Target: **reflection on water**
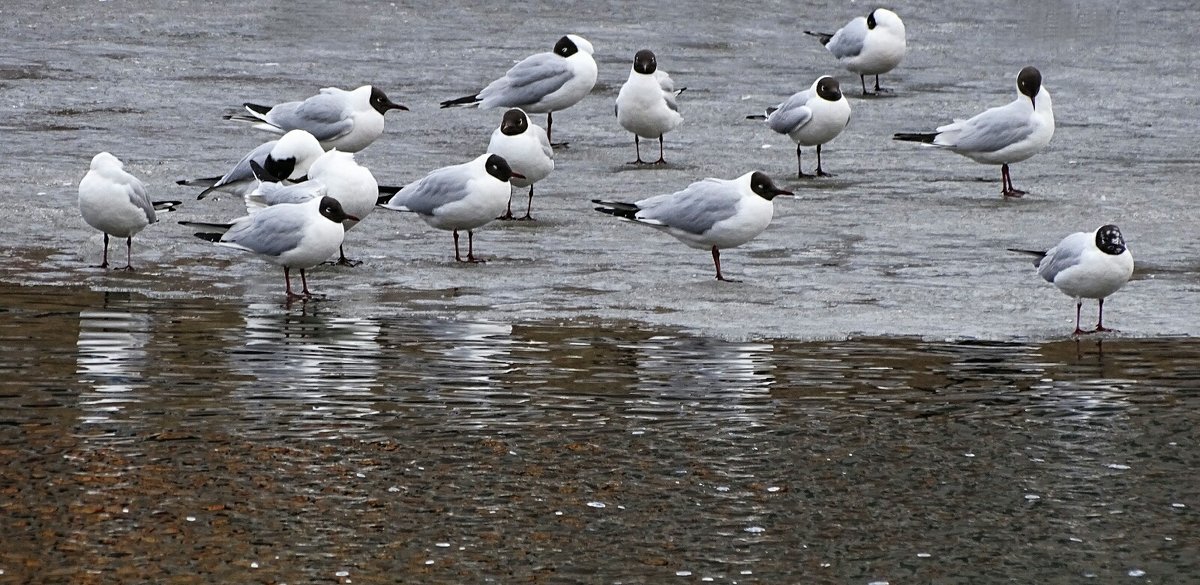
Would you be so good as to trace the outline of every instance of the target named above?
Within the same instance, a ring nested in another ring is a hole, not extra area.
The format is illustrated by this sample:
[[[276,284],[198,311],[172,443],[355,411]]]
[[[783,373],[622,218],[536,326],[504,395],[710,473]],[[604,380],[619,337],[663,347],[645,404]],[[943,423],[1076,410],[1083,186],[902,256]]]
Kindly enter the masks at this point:
[[[0,317],[0,363],[10,375],[0,394],[0,452],[7,464],[0,480],[0,508],[11,531],[0,557],[0,577],[28,583],[50,574],[70,580],[167,582],[176,574],[202,575],[210,582],[379,582],[666,582],[933,582],[991,573],[1022,582],[1131,579],[1166,582],[1200,574],[1194,540],[1200,481],[1196,474],[1200,343],[1192,339],[1072,341],[1032,344],[873,339],[815,343],[772,341],[730,343],[623,325],[496,324],[445,319],[354,317],[333,303],[224,305],[210,301],[165,301],[115,294],[6,287]]]
[[[125,403],[138,401],[135,391],[146,388],[144,371],[148,364],[148,357],[144,347],[150,338],[151,315],[107,310],[84,310],[79,313],[79,328],[77,355],[79,381],[88,389],[80,395],[81,422],[111,422],[119,420]]]

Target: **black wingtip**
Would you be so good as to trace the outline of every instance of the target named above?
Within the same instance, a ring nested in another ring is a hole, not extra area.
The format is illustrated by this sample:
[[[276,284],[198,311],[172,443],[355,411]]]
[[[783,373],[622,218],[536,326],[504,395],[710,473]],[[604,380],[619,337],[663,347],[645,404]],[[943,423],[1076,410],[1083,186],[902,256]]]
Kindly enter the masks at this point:
[[[932,144],[937,137],[937,133],[897,133],[893,135],[893,140],[902,141],[909,141]]]
[[[593,199],[592,202],[601,206],[593,208],[597,211],[620,218],[631,219],[636,219],[636,214],[641,210],[637,205],[629,203],[608,201],[596,199]]]
[[[384,193],[380,195],[377,199],[377,205],[386,205],[395,195],[394,191],[393,193]],[[382,193],[382,187],[381,190]]]
[[[1041,261],[1045,258],[1047,251],[1042,251],[1013,248],[1007,248],[1008,251],[1018,253],[1035,256],[1034,267],[1040,266]]]
[[[828,33],[824,33],[813,31],[803,31],[808,35],[813,36],[818,38],[822,45],[827,45],[831,39],[833,35]]]
[[[404,188],[400,186],[378,185],[378,192],[382,195],[393,195],[397,193]]]
[[[266,183],[275,183],[280,182],[284,179],[275,176],[274,174],[267,170],[260,164],[256,161],[250,160],[250,166],[253,174],[256,180]]]
[[[175,201],[156,201],[152,202],[152,205],[155,210],[171,212],[169,211],[175,211],[178,207],[182,205],[182,201]]]
[[[440,107],[443,109],[463,105],[468,105],[476,103],[480,101],[478,98],[478,94],[477,94],[440,102]]]
[[[224,234],[222,233],[198,232],[194,233],[195,237],[211,242],[219,242]]]
[[[267,106],[251,103],[244,103],[243,106],[248,110],[254,113],[264,115],[268,113],[272,108],[272,106]]]

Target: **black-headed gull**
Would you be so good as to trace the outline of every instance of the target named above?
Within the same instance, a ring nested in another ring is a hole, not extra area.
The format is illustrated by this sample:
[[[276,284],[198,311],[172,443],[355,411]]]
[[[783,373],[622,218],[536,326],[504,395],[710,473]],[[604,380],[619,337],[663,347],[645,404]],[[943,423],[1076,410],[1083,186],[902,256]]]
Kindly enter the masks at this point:
[[[158,221],[155,209],[172,210],[181,203],[177,201],[152,202],[148,196],[143,183],[137,178],[125,171],[123,163],[115,156],[107,152],[100,152],[92,158],[89,170],[80,182],[78,188],[78,204],[83,219],[92,227],[103,232],[104,250],[102,263],[97,267],[108,268],[109,235],[127,239],[127,263],[124,270],[133,270],[131,259],[132,237],[150,224]]]
[[[777,196],[793,194],[789,191],[778,188],[766,174],[755,170],[732,180],[709,178],[693,183],[681,191],[652,197],[632,203],[592,200],[601,206],[595,210],[629,221],[650,226],[665,232],[692,248],[711,250],[718,280],[726,280],[721,271],[719,249],[739,246],[755,238],[767,228],[773,216],[773,199]]]
[[[513,187],[529,187],[526,215],[515,219],[511,210],[511,195],[505,213],[497,219],[507,220],[511,219],[532,220],[531,211],[534,183],[548,176],[554,168],[553,151],[545,130],[530,121],[526,113],[517,107],[505,112],[498,128],[492,132],[487,152],[499,155],[507,161],[513,171],[525,178],[514,177],[509,181]]]
[[[473,230],[494,220],[506,206],[511,194],[510,178],[524,178],[514,172],[502,156],[488,153],[466,163],[441,168],[406,186],[393,196],[380,198],[380,205],[390,210],[414,212],[431,227],[453,232],[456,262],[483,262],[473,257]],[[459,255],[459,230],[468,230],[468,253],[465,260]]]
[[[284,268],[287,299],[313,296],[306,285],[306,269],[319,265],[338,251],[345,234],[344,221],[360,219],[346,213],[336,199],[326,196],[299,203],[283,203],[271,206],[227,223],[179,222],[184,225],[209,230],[195,233],[196,237],[227,247],[251,252]],[[291,268],[299,268],[302,280],[302,293],[293,293],[290,282]]]
[[[504,76],[493,81],[482,90],[475,94],[441,102],[441,108],[477,105],[482,108],[505,107],[518,107],[529,113],[547,113],[546,130],[548,137],[552,137],[552,113],[573,106],[590,93],[596,83],[598,70],[593,57],[593,47],[591,43],[579,35],[569,34],[558,39],[552,51],[534,54],[522,60],[508,70]]]
[[[893,136],[895,140],[919,142],[950,150],[981,163],[1002,165],[1002,195],[1006,197],[1019,197],[1027,193],[1013,188],[1008,165],[1028,159],[1042,150],[1051,140],[1055,127],[1051,96],[1042,83],[1042,76],[1036,67],[1026,66],[1017,76],[1017,98],[1007,105],[991,108],[967,120],[957,120],[950,124],[941,126],[933,133],[898,133]]]
[[[780,134],[788,135],[797,145],[796,152],[799,178],[807,177],[802,171],[801,156],[802,146],[816,146],[817,166],[814,176],[832,176],[822,170],[821,146],[839,135],[848,124],[851,112],[849,104],[842,92],[836,79],[829,76],[822,76],[815,81],[810,88],[792,95],[785,102],[767,109],[766,123],[770,129]],[[762,116],[749,116],[749,118],[759,118]]]
[[[384,130],[384,114],[392,109],[409,110],[406,106],[391,101],[382,90],[368,84],[349,91],[334,87],[322,88],[319,93],[302,101],[288,102],[270,106],[247,103],[243,104],[248,114],[226,115],[226,119],[254,123],[253,127],[281,134],[294,129],[301,129],[310,132],[326,150],[336,148],[344,152],[356,152],[365,148],[376,140]]]
[[[1080,314],[1083,298],[1098,299],[1099,309],[1097,327],[1091,332],[1108,331],[1103,325],[1103,309],[1104,299],[1123,287],[1131,278],[1134,268],[1133,259],[1117,226],[1109,224],[1103,226],[1092,232],[1077,232],[1067,236],[1054,247],[1044,252],[1009,248],[1013,251],[1034,255],[1037,259],[1034,263],[1041,277],[1054,285],[1065,294],[1075,299],[1077,308],[1075,334],[1091,333],[1080,329]]]
[[[370,170],[356,162],[354,154],[331,149],[314,161],[309,169],[307,182],[296,185],[285,185],[278,183],[276,177],[260,176],[261,184],[245,197],[248,212],[252,213],[264,207],[281,203],[299,203],[315,197],[329,196],[339,201],[344,211],[355,219],[348,219],[344,223],[347,232],[356,226],[374,210],[379,194],[379,185]],[[339,248],[338,265],[357,266],[362,262],[347,259],[343,246]]]
[[[305,130],[290,130],[279,139],[266,142],[249,152],[224,175],[220,177],[176,181],[180,185],[205,188],[196,199],[203,199],[216,191],[226,192],[242,198],[256,187],[257,182],[251,168],[252,161],[264,168],[271,176],[290,181],[299,181],[305,179],[310,165],[325,152],[316,138]]]
[[[653,164],[665,164],[663,152],[663,135],[679,126],[683,120],[675,97],[684,89],[676,90],[668,73],[658,68],[655,53],[644,48],[635,54],[632,67],[627,80],[622,86],[617,96],[614,111],[620,125],[634,134],[636,159],[632,164],[643,164],[640,154],[640,137],[651,139],[657,138],[660,144],[660,158]]]
[[[865,75],[875,75],[875,92],[891,91],[880,87],[879,76],[892,70],[901,62],[906,53],[906,33],[904,24],[898,15],[887,9],[877,8],[865,17],[856,17],[833,34],[805,31],[809,35],[816,36],[826,48],[847,70],[860,75],[863,95],[870,95],[865,84]]]

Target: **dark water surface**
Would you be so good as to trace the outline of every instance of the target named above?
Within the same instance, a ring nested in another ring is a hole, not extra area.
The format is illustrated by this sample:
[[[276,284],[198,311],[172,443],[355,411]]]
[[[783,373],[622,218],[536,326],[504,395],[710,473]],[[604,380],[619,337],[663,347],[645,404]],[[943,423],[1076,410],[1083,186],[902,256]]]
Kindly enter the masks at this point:
[[[0,511],[5,530],[0,582],[307,583],[515,583],[911,583],[1194,582],[1200,574],[1197,533],[1200,341],[1190,339],[1119,339],[1038,343],[932,342],[906,338],[734,343],[624,324],[511,324],[430,318],[349,316],[332,302],[293,307],[150,298],[78,288],[4,287],[0,321],[0,370],[8,373],[0,397]]]

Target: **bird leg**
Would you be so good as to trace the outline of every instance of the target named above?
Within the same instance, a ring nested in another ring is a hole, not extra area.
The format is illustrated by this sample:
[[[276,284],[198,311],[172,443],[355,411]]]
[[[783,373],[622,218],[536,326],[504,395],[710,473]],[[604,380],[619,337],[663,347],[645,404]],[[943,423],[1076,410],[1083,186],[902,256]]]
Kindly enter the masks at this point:
[[[534,188],[532,183],[529,188],[528,197],[527,207],[527,211],[525,215],[518,220],[526,221],[536,221],[531,215],[532,200],[533,196],[533,192]],[[511,204],[511,196],[510,198],[510,206]]]
[[[817,145],[816,150],[818,162],[816,173],[816,176],[821,177],[830,177],[834,176],[833,174],[824,172],[822,169],[821,160],[821,145]]]
[[[108,259],[107,259],[109,244],[109,237],[107,233],[104,233],[103,239],[104,241],[104,246],[103,259],[101,264],[95,267],[100,268],[108,268]]]
[[[332,262],[328,262],[331,264],[353,267],[361,265],[364,262],[348,259],[344,253],[344,247],[339,245],[339,252],[340,256],[338,261],[336,263]]]
[[[663,136],[661,133],[659,137],[660,149],[660,156],[658,160],[653,164],[667,164],[664,157]]]
[[[473,231],[468,229],[468,247],[467,262],[472,263],[483,263],[487,261],[480,259],[476,259],[473,255]]]
[[[810,178],[810,175],[805,175],[802,171],[802,152],[801,147],[798,143],[796,149],[798,172],[798,178]]]
[[[313,293],[310,292],[307,286],[305,269],[301,269],[300,273],[302,280],[302,294],[305,298],[309,298],[313,296]]]
[[[1028,193],[1025,191],[1015,189],[1012,184],[1009,168],[1007,163],[1002,164],[1002,196],[1018,198]]]
[[[890,89],[881,87],[879,81],[879,76],[877,73],[875,76],[875,86],[874,88],[876,93],[890,93],[893,91]]]
[[[1082,303],[1082,299],[1077,299],[1077,307],[1076,326],[1073,335],[1080,335],[1085,334],[1090,332],[1082,330],[1080,327],[1080,314]]]
[[[1099,309],[1098,322],[1094,332],[1114,332],[1118,330],[1104,327],[1102,323],[1103,315],[1103,306],[1104,300],[1102,297],[1099,301]]]
[[[568,148],[568,142],[556,143],[552,142],[552,112],[547,112],[547,123],[546,127],[547,139],[550,143],[553,148]]]
[[[860,81],[862,85],[862,95],[865,96],[874,95],[867,91],[865,83],[865,75],[860,75]]]
[[[516,218],[513,215],[511,210],[512,196],[510,191],[510,196],[508,204],[506,211],[503,215],[497,217],[496,220],[512,220]]]
[[[716,271],[716,279],[720,281],[733,282],[741,282],[740,280],[728,279],[724,277],[721,271],[719,248],[715,244],[711,250]]]
[[[453,230],[453,235],[455,251],[455,258],[456,262],[464,262],[460,255],[459,248],[459,237],[458,230]]]
[[[132,238],[131,236],[127,238],[127,265],[122,269],[128,271],[134,271],[134,268],[131,263],[131,256]],[[107,245],[106,247],[106,253],[107,251]]]
[[[285,287],[287,298],[289,302],[296,299],[303,298],[303,295],[294,293],[292,290],[290,283],[290,271],[289,267],[285,266],[284,269],[285,283]]]
[[[640,142],[639,137],[635,132],[635,144],[636,160],[626,164],[635,165],[640,165],[645,163],[640,157]]]

